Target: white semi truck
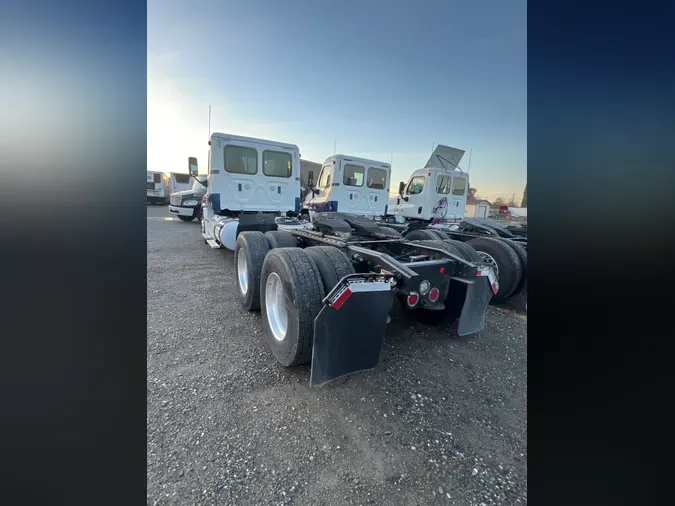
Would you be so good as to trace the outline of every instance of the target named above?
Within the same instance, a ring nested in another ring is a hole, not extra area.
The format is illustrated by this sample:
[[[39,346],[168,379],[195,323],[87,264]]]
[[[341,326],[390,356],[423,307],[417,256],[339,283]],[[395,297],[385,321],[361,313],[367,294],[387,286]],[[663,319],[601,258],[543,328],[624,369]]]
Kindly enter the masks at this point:
[[[301,212],[300,152],[297,146],[274,141],[214,133],[210,137],[208,189],[204,196],[201,228],[204,241],[213,248],[225,248],[234,251],[236,293],[242,306],[249,311],[261,310],[265,340],[278,362],[286,367],[311,362],[310,385],[317,386],[342,376],[376,367],[394,299],[423,323],[436,326],[457,320],[457,334],[466,335],[482,330],[488,304],[499,286],[492,268],[484,263],[476,251],[460,241],[440,238],[409,240],[392,228],[365,216],[348,212],[315,212],[311,223],[298,219]],[[339,181],[358,177],[343,166]],[[362,181],[368,181],[366,171]]]
[[[463,242],[475,249],[485,263],[492,266],[498,277],[500,289],[492,300],[499,302],[511,299],[518,305],[526,307],[527,279],[527,229],[507,228],[485,219],[466,218],[464,214],[466,206],[470,176],[458,167],[465,151],[439,144],[423,168],[413,171],[407,182],[399,182],[399,195],[390,199],[386,221],[409,239],[450,239]]]
[[[164,204],[168,203],[170,194],[171,193],[170,188],[169,180],[164,173],[156,171],[147,171],[147,203],[152,204]]]
[[[305,198],[301,212],[302,216],[307,216],[310,221],[314,214],[321,212],[341,212],[352,213],[372,218],[384,216],[387,212],[391,166],[387,163],[344,155],[335,155],[326,159],[321,167],[316,184],[311,185],[310,192]]]

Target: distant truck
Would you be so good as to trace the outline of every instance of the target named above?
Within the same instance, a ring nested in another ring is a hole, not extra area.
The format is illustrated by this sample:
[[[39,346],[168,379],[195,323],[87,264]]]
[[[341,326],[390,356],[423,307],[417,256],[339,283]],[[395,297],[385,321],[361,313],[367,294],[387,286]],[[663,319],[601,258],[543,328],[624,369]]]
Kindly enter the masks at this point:
[[[188,222],[197,219],[201,221],[202,211],[202,200],[207,191],[208,183],[208,175],[200,175],[202,176],[192,177],[193,184],[190,189],[179,191],[171,194],[170,199],[169,212],[176,215],[180,220]]]
[[[388,163],[345,155],[335,155],[327,158],[321,166],[316,183],[312,181],[309,190],[309,194],[305,196],[301,213],[301,217],[306,217],[309,222],[315,213],[328,212],[344,212],[372,218],[386,216],[389,197],[389,187],[391,167]]]
[[[165,204],[169,202],[170,188],[169,180],[163,172],[151,171],[147,171],[147,203],[152,205],[159,204]]]
[[[477,251],[482,261],[493,268],[499,280],[499,289],[492,300],[498,302],[518,296],[525,301],[527,290],[527,228],[503,227],[486,219],[465,216],[466,205],[469,185],[469,176],[458,167],[464,154],[463,150],[442,145],[438,145],[423,168],[413,171],[407,183],[400,182],[398,195],[390,199],[385,221],[401,232],[404,238],[411,240],[451,240],[463,242]],[[507,206],[501,206],[499,217],[511,216]]]

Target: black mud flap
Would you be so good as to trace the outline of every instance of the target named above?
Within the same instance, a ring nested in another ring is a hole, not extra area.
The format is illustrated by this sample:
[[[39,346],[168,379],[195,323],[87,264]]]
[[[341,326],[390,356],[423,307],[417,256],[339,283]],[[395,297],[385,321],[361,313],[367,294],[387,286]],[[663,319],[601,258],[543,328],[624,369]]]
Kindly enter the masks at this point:
[[[310,382],[310,387],[321,386],[333,380],[350,374],[375,368],[379,360],[380,353],[386,330],[388,316],[394,303],[390,284],[385,281],[363,282],[348,282],[341,282],[338,288],[331,291],[326,304],[314,320],[314,335]]]
[[[493,295],[493,290],[487,277],[477,277],[473,283],[467,285],[466,294],[458,324],[458,335],[462,336],[472,334],[480,331],[484,328],[485,314]]]

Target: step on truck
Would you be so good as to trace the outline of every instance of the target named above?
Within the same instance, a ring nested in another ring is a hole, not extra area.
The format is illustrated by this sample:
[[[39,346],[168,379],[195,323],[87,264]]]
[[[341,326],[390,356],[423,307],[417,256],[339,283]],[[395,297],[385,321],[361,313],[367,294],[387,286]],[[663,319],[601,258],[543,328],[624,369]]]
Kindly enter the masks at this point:
[[[464,211],[466,207],[470,176],[458,167],[464,154],[463,150],[442,145],[438,145],[423,168],[413,171],[407,182],[400,182],[397,196],[390,199],[385,220],[391,227],[400,231],[405,238],[412,240],[452,240],[461,242],[477,251],[483,262],[492,267],[499,281],[499,291],[493,298],[494,303],[508,301],[517,307],[527,309],[527,227],[505,227],[486,219],[465,218]]]
[[[261,311],[265,340],[278,362],[287,367],[311,362],[310,386],[319,386],[340,377],[376,367],[393,304],[397,301],[422,323],[436,326],[456,321],[458,335],[473,334],[483,329],[485,312],[498,283],[492,269],[483,263],[477,253],[460,242],[451,240],[408,240],[392,228],[355,213],[317,212],[310,224],[300,219],[300,154],[297,146],[271,141],[214,133],[210,140],[208,189],[203,201],[202,235],[211,248],[225,248],[234,251],[235,283],[239,302],[248,311]]]
[[[345,155],[335,155],[326,159],[321,166],[316,184],[310,176],[309,191],[305,197],[300,217],[306,217],[308,222],[318,212],[345,212],[374,218],[386,215],[389,196],[389,187],[391,167],[388,163]]]

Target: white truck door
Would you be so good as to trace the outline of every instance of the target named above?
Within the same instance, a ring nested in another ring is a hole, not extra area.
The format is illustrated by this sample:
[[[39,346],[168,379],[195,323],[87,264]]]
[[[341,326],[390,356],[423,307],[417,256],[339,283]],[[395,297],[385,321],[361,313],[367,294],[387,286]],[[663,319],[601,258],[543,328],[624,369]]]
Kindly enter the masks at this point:
[[[322,166],[316,186],[317,193],[308,202],[311,212],[326,212],[334,210],[330,200],[333,187],[333,165],[329,163]]]
[[[383,184],[374,183],[367,178],[367,173],[372,176],[376,174],[378,170],[384,172],[384,178],[386,182],[386,170],[370,167],[366,164],[344,160],[345,161],[341,161],[342,175],[342,179],[339,183],[344,186],[343,198],[340,203],[340,210],[344,208],[346,212],[362,215],[383,215],[385,206],[387,202],[386,195]],[[381,177],[377,180],[381,181]]]
[[[427,188],[427,176],[423,174],[418,174],[411,177],[403,195],[408,198],[408,201],[402,200],[400,208],[402,215],[409,218],[425,219],[430,219],[431,211],[428,204],[425,206],[425,197],[429,192]]]
[[[467,199],[468,182],[465,176],[453,176],[452,181],[452,186],[448,200],[449,208],[445,219],[462,219],[464,216],[464,211]]]
[[[228,190],[225,195],[221,195],[221,208],[236,210],[269,211],[289,210],[295,208],[295,199],[299,197],[299,189],[295,193],[294,188],[299,185],[295,179],[295,175],[299,175],[299,159],[294,151],[275,146],[265,147],[237,140],[235,144],[228,144],[223,147],[224,169],[228,176]]]

